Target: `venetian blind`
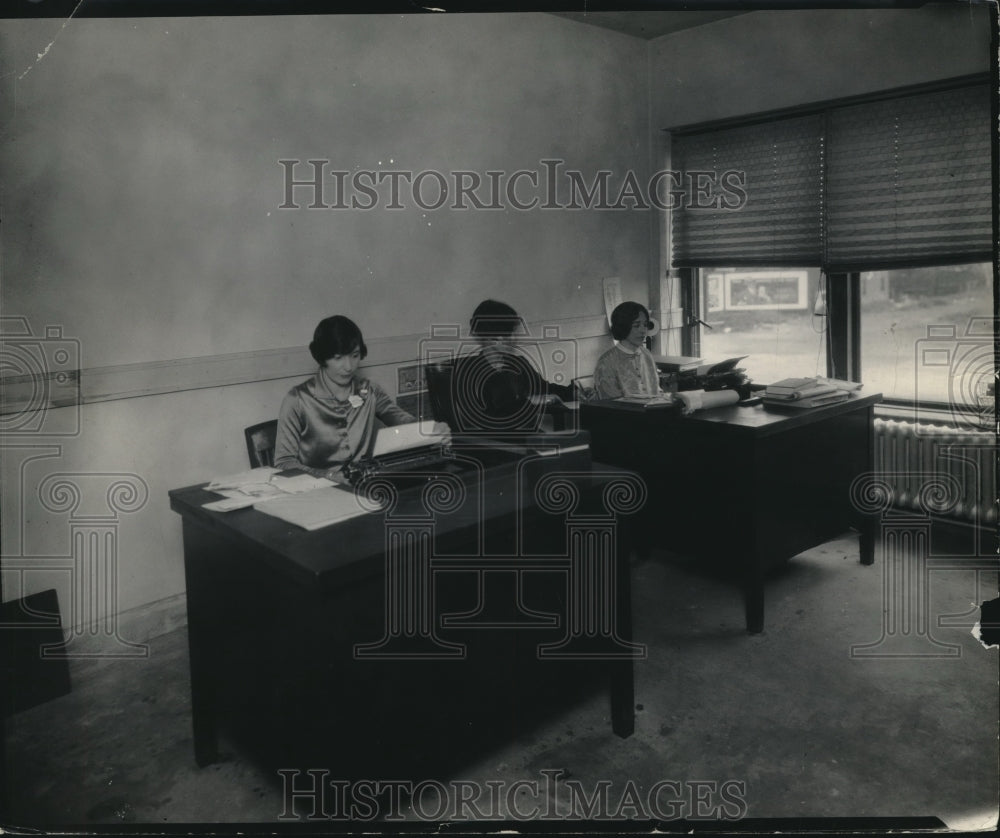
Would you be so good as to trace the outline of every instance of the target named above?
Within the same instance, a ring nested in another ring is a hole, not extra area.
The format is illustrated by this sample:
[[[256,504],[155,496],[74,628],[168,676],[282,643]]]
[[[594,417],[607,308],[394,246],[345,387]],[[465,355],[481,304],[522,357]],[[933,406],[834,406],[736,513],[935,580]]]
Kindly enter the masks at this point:
[[[986,85],[975,85],[938,92],[919,94],[830,110],[828,132],[826,218],[826,266],[830,272],[992,260],[990,122],[990,97]]]
[[[673,138],[673,169],[686,173],[706,171],[718,178],[726,171],[745,171],[745,205],[735,209],[723,206],[699,209],[717,198],[688,194],[684,205],[672,211],[672,263],[678,267],[721,266],[819,266],[831,272],[992,260],[992,215],[989,90],[986,84],[967,84],[951,88],[820,109],[810,116],[786,118],[721,129],[680,133]]]
[[[671,168],[683,174],[685,191],[683,203],[672,212],[673,264],[678,267],[711,266],[797,266],[818,264],[822,253],[822,189],[823,155],[822,116],[814,115],[674,137]],[[727,188],[726,173],[741,173],[746,202],[737,205],[738,194]],[[707,173],[699,181],[713,186],[708,194],[697,194],[697,172]]]

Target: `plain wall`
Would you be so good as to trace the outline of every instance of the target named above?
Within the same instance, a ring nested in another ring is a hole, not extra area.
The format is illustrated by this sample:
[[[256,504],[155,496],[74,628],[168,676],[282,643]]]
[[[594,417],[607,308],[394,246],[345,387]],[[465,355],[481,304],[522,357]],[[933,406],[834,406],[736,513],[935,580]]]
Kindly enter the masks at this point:
[[[602,277],[619,276],[629,293],[645,294],[650,266],[649,219],[642,213],[578,210],[500,210],[424,210],[408,199],[403,210],[309,210],[310,190],[292,193],[302,209],[278,209],[285,199],[283,159],[328,159],[326,170],[401,170],[449,172],[539,171],[541,159],[559,159],[588,175],[601,170],[644,172],[649,161],[645,42],[545,14],[154,19],[0,21],[0,93],[3,236],[3,314],[26,318],[36,335],[53,325],[77,348],[84,373],[130,365],[128,379],[164,375],[163,360],[195,359],[208,376],[219,359],[286,347],[297,358],[320,318],[340,311],[357,320],[372,348],[368,363],[372,377],[394,394],[397,381],[378,353],[389,342],[397,354],[418,358],[417,338],[437,323],[466,325],[474,305],[489,295],[511,302],[530,321],[565,325],[564,336],[582,338],[578,372],[587,373],[611,338],[598,327],[603,313]],[[119,611],[184,591],[180,519],[169,510],[167,490],[247,468],[242,427],[275,416],[284,392],[311,369],[307,360],[297,377],[82,405],[76,433],[44,438],[21,434],[4,438],[4,599],[56,583],[64,606],[69,597],[67,574],[34,567],[69,553],[69,512],[47,509],[38,489],[52,472],[135,475],[149,491],[143,508],[117,515]],[[53,426],[74,426],[77,408],[58,408],[47,415]],[[521,181],[520,200],[545,194]],[[20,446],[58,446],[54,457]],[[302,164],[294,177],[305,179],[312,169]],[[424,203],[438,195],[429,180]]]
[[[467,322],[473,306],[485,296],[501,295],[531,318],[602,313],[600,279],[619,275],[640,289],[647,283],[648,229],[644,219],[628,212],[408,209],[338,210],[307,209],[313,191],[299,188],[292,195],[303,209],[284,209],[284,159],[301,160],[294,177],[311,177],[310,159],[326,159],[331,170],[475,171],[539,170],[542,158],[562,159],[582,172],[646,168],[645,53],[636,39],[547,15],[349,16],[74,21],[63,30],[44,59],[32,64],[55,30],[55,21],[6,22],[3,40],[7,133],[0,157],[5,175],[5,305],[35,323],[60,323],[82,342],[84,368],[303,345],[323,313],[350,313],[371,338],[421,332],[434,322]],[[425,204],[437,199],[436,180],[424,183]],[[331,176],[323,199],[334,199]]]
[[[904,10],[871,9],[772,11],[753,12],[659,38],[650,42],[650,101],[652,131],[776,110],[991,70],[989,10],[983,5],[951,3]]]

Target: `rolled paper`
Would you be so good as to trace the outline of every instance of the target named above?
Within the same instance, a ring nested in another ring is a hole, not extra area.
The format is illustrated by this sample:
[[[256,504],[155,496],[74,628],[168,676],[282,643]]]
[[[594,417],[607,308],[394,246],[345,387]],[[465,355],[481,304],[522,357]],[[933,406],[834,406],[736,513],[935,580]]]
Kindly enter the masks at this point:
[[[702,398],[705,394],[704,390],[680,391],[674,394],[675,400],[682,403],[682,413],[690,413],[702,407]]]
[[[653,317],[649,317],[648,326],[647,337],[655,337],[660,331],[660,325],[658,321]]]
[[[708,409],[735,404],[739,401],[739,395],[736,390],[728,389],[705,392],[702,398],[702,405],[703,409]]]
[[[709,409],[734,404],[739,401],[739,394],[734,390],[726,390],[711,391],[707,392],[703,390],[683,391],[673,394],[676,401],[682,404],[682,413],[689,413],[702,409]]]

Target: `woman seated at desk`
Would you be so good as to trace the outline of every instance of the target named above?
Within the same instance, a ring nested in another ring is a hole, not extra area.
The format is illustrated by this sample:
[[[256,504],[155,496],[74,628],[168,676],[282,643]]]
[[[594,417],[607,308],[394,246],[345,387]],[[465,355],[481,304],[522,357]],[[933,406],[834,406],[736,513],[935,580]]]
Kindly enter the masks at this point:
[[[659,375],[653,356],[644,345],[651,326],[647,309],[637,302],[627,301],[618,305],[611,313],[611,333],[618,343],[599,357],[594,374],[594,385],[597,399],[610,399],[625,396],[655,396],[660,394]]]
[[[453,397],[463,431],[488,430],[515,431],[536,430],[541,418],[541,408],[547,403],[551,405],[574,399],[574,387],[549,383],[539,373],[530,357],[514,345],[513,338],[516,333],[527,333],[523,321],[512,306],[489,298],[478,305],[470,321],[470,333],[482,348],[477,352],[456,361],[453,383]]]
[[[416,422],[415,418],[401,408],[375,383],[356,375],[360,361],[366,357],[367,350],[359,327],[347,317],[336,315],[322,320],[316,328],[309,349],[320,368],[313,377],[291,389],[285,397],[279,411],[275,452],[275,466],[280,469],[300,468],[314,475],[338,480],[342,467],[357,456],[366,454],[371,449],[376,417],[387,426]]]

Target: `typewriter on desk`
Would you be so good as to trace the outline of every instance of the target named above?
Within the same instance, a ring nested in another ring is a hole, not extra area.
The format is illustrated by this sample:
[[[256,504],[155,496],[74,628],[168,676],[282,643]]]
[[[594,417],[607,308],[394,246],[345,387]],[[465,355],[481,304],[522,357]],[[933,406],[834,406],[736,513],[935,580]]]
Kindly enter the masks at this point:
[[[703,390],[707,392],[728,389],[736,390],[742,400],[749,398],[751,394],[751,380],[746,374],[745,369],[736,365],[748,356],[744,355],[713,364],[702,364],[699,358],[681,357],[655,356],[660,376],[661,387],[665,392],[679,391]]]
[[[376,436],[371,453],[345,465],[343,474],[354,488],[376,476],[454,472],[462,469],[458,468],[455,460],[450,458],[445,436],[433,432],[427,423],[419,423],[382,428]]]
[[[475,438],[455,441],[431,431],[430,424],[425,422],[380,429],[371,453],[345,465],[343,472],[350,484],[356,488],[377,477],[384,477],[399,485],[425,482],[436,475],[461,473],[514,461],[524,455],[516,446],[490,445],[487,440]]]

